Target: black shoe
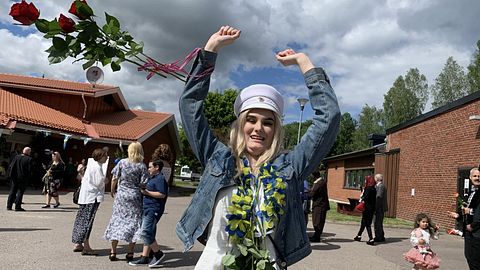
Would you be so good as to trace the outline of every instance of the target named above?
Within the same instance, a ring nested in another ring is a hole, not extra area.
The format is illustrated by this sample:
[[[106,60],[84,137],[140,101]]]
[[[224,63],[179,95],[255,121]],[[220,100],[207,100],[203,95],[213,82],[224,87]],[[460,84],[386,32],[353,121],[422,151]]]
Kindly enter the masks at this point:
[[[356,238],[355,236],[353,240],[356,241],[360,242],[361,240],[361,236],[356,236]]]
[[[60,203],[56,203],[53,207],[54,208],[58,208],[60,205]]]
[[[27,211],[25,209],[21,208],[15,208],[15,211]]]
[[[7,207],[8,212],[9,211],[12,211],[13,210],[12,207]]]
[[[371,239],[367,241],[366,244],[369,245],[374,246],[374,241],[375,240]]]
[[[321,242],[320,238],[319,237],[315,237],[311,236],[313,237],[309,237],[309,241],[311,242],[315,242],[316,243]]]
[[[385,242],[386,241],[385,238],[374,238],[374,241],[377,242]]]
[[[42,208],[50,208],[50,205],[47,205],[47,204],[41,207]]]

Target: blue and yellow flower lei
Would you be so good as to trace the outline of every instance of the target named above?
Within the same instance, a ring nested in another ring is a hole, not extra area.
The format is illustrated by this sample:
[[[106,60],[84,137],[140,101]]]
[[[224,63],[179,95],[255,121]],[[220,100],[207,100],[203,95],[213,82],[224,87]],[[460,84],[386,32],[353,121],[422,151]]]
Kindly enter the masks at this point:
[[[244,159],[244,168],[243,168],[236,194],[232,195],[231,204],[228,208],[226,218],[228,219],[226,229],[225,229],[229,236],[229,240],[233,247],[231,251],[222,258],[222,264],[228,269],[242,269],[246,268],[257,269],[273,269],[274,262],[270,262],[269,257],[269,252],[267,248],[265,239],[268,232],[273,229],[280,216],[284,213],[286,186],[285,179],[276,175],[276,167],[268,163],[263,164],[259,170],[259,174],[256,178],[252,173],[248,163],[248,160]],[[260,194],[263,190],[263,202],[261,201]]]

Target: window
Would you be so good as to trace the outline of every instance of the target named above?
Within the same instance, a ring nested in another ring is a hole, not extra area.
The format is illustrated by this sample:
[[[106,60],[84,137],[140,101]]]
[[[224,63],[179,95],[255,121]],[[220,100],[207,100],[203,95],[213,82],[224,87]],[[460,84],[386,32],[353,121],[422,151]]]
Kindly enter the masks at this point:
[[[361,169],[345,170],[345,183],[344,188],[353,189],[360,189],[364,182],[365,176],[374,174],[374,169],[372,168],[365,168]]]

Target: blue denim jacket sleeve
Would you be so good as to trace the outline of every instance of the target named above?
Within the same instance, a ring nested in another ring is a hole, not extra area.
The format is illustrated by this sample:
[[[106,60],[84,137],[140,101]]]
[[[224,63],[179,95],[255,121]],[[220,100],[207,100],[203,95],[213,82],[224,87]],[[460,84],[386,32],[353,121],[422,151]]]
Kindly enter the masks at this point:
[[[179,105],[183,127],[191,148],[204,168],[209,158],[217,147],[227,147],[215,137],[208,125],[207,120],[203,112],[204,102],[209,90],[210,80],[210,75],[199,77],[195,77],[196,74],[200,74],[209,68],[214,67],[217,54],[215,53],[202,50],[198,55],[192,68],[191,76],[187,82],[185,89],[180,98]]]
[[[331,86],[327,76],[322,68],[313,68],[304,74],[306,84],[309,93],[310,103],[314,112],[313,122],[301,139],[299,143],[289,154],[289,158],[292,163],[294,172],[299,180],[306,179],[328,153],[336,138],[339,129],[340,117],[340,111],[336,96]]]

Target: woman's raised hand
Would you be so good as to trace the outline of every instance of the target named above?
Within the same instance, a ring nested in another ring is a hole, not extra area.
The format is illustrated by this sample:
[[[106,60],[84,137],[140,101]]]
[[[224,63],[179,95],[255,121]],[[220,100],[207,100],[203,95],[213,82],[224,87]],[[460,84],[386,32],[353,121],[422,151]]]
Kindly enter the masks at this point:
[[[298,65],[302,73],[304,73],[313,68],[314,68],[314,66],[307,55],[303,53],[298,53],[293,50],[294,49],[286,49],[276,54],[276,58],[282,65],[287,66],[294,65]]]
[[[235,40],[239,38],[240,36],[241,31],[240,30],[230,26],[222,26],[218,31],[211,35],[204,48],[207,51],[214,52],[218,52],[219,49],[224,46],[232,44]]]

